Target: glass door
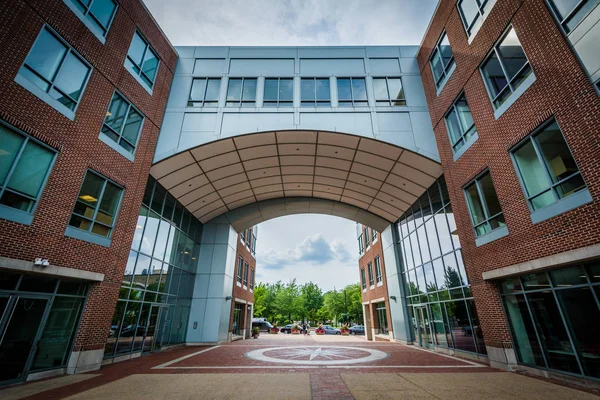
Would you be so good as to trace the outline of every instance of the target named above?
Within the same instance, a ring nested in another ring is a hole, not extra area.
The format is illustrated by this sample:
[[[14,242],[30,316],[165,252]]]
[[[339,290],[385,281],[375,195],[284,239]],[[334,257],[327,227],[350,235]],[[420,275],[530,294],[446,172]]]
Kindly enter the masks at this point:
[[[418,340],[421,347],[433,347],[432,338],[431,327],[428,312],[426,306],[421,306],[419,307],[415,307],[415,317],[417,318],[418,334]]]
[[[0,385],[15,381],[23,380],[26,375],[31,360],[37,351],[37,347],[49,300],[48,298],[23,296],[14,296],[10,298],[0,297],[0,310],[4,303],[3,318],[0,325]]]
[[[165,307],[160,305],[152,305],[150,310],[150,314],[148,320],[146,332],[144,339],[143,349],[143,353],[155,351],[160,349],[161,336],[159,327],[161,326],[161,321],[162,315],[165,311]]]

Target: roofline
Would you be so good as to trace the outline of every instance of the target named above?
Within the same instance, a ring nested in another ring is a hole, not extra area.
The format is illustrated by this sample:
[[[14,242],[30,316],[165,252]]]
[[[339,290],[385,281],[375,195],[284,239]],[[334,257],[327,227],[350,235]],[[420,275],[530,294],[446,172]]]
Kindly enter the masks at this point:
[[[169,45],[179,59],[179,55],[175,47],[170,40],[160,25],[156,20],[153,15],[147,7],[144,2],[144,0],[139,0],[139,2],[150,17],[153,22],[166,40]]]
[[[417,52],[417,57],[420,52],[426,36],[430,29],[433,22],[433,20],[436,15],[439,8],[441,4],[442,0],[438,0],[436,7],[433,12],[430,20],[423,35],[423,37],[420,44],[419,43],[419,48]]]

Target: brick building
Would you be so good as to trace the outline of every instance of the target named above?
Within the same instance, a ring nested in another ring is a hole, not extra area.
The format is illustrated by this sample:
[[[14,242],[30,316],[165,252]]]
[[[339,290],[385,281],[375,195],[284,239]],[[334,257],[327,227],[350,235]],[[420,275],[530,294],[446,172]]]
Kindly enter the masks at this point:
[[[230,331],[232,339],[242,338],[246,339],[250,338],[254,299],[254,290],[256,271],[256,243],[258,230],[256,225],[241,232],[238,236],[236,258],[235,276],[233,284],[230,326]]]
[[[598,172],[600,125],[600,99],[592,83],[598,78],[599,56],[588,45],[598,42],[600,10],[597,1],[585,1],[576,6],[563,1],[523,0],[489,1],[479,7],[474,1],[447,1],[439,3],[417,56],[445,178],[452,204],[468,277],[479,316],[489,359],[492,365],[507,365],[595,378],[600,377],[597,362],[600,312],[598,308],[598,262],[592,260],[600,255],[600,202],[600,184]]]
[[[383,250],[380,238],[380,234],[373,229],[361,224],[357,224],[357,229],[359,252],[359,261],[358,259],[362,298],[365,333],[368,340],[385,339],[393,339],[393,327],[391,323],[388,292],[387,287],[384,257]]]
[[[175,51],[142,3],[136,0],[104,1],[89,10],[75,1],[7,0],[0,5],[0,156],[0,290],[0,315],[15,317],[1,320],[3,364],[0,383],[8,383],[65,371],[74,372],[97,369],[100,365],[133,235],[177,59]]]

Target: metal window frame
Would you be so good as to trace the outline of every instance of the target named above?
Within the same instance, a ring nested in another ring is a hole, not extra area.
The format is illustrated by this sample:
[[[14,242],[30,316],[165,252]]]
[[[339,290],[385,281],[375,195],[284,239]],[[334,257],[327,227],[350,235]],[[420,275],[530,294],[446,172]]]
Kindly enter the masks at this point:
[[[255,268],[251,268],[250,278],[249,285],[250,290],[252,290],[254,289],[255,277]]]
[[[463,91],[455,99],[450,107],[446,112],[444,116],[444,120],[450,141],[452,148],[454,153],[457,153],[467,142],[473,135],[477,133],[477,129],[474,121],[470,127],[464,127],[462,122],[460,118],[458,118],[457,103],[464,98],[464,100],[472,115],[468,101],[466,97],[466,93]],[[451,133],[452,129],[450,124],[448,122],[448,118],[453,110],[456,116],[457,116],[457,120],[461,130],[459,137],[455,142],[453,139]],[[471,137],[466,138],[469,133]],[[458,143],[461,145],[457,147]]]
[[[493,228],[490,221],[504,214],[502,210],[498,213],[491,216],[481,185],[481,180],[487,175],[489,175],[491,180],[491,174],[490,170],[486,168],[485,170],[481,172],[473,179],[463,186],[463,192],[469,213],[472,227],[475,237],[480,237],[500,228]],[[477,224],[475,223],[474,212],[472,208],[468,193],[468,189],[472,187],[474,184],[481,204],[484,215],[484,220]],[[477,228],[484,225],[488,227],[489,231],[481,234],[477,234]],[[494,193],[496,191],[494,185]],[[495,198],[498,198],[497,193]]]
[[[294,77],[264,77],[265,84],[263,86],[263,107],[283,107],[279,104],[284,103],[289,103],[289,106],[283,106],[293,108],[294,104]],[[266,81],[269,80],[277,80],[277,99],[275,100],[269,99],[265,99]],[[280,99],[280,83],[282,79],[284,80],[288,80],[292,82],[292,95],[290,99]],[[266,102],[275,103],[275,105],[269,104],[270,105],[265,105]],[[316,95],[316,85],[315,87],[315,97]]]
[[[359,246],[359,255],[364,253],[364,245],[363,238],[363,234],[362,231],[358,238]]]
[[[472,31],[478,20],[484,16],[485,14],[484,10],[489,0],[458,0],[457,4],[457,8],[459,12],[460,17],[468,37],[471,37]],[[468,24],[461,8],[461,4],[465,1],[470,1],[475,3],[478,9],[478,12],[475,18]]]
[[[374,286],[375,280],[374,281],[374,276],[372,268],[372,262],[369,262],[367,265],[369,282],[369,286]]]
[[[257,104],[258,82],[258,77],[229,77],[228,82],[227,91],[225,95],[226,99],[225,100],[225,107],[238,107],[242,108],[244,103],[245,104],[249,105],[253,103],[256,108]],[[256,90],[254,94],[254,100],[243,100],[243,94],[246,80],[256,80]],[[238,100],[229,100],[228,98],[229,92],[229,88],[232,80],[241,80],[242,84],[241,84],[239,93],[240,99]],[[229,104],[233,102],[235,104]]]
[[[300,107],[307,107],[311,106],[307,104],[303,105],[301,103],[307,103],[312,102],[314,107],[332,107],[331,92],[331,83],[329,77],[300,77]],[[329,100],[317,99],[317,91],[316,84],[317,80],[327,80],[329,87]],[[314,93],[314,100],[302,99],[302,82],[303,80],[307,82],[313,81]],[[323,104],[328,102],[328,105]]]
[[[453,53],[451,58],[445,66],[441,53],[440,45],[443,40],[447,35],[445,28],[442,32],[431,53],[429,59],[430,68],[431,68],[436,88],[440,88],[449,75],[448,74],[454,63],[455,65],[455,61]],[[442,64],[443,70],[441,75],[439,79],[435,79],[435,70],[432,62],[435,54],[440,54],[440,59]],[[449,37],[448,40],[449,43]]]
[[[509,150],[510,155],[529,208],[531,212],[537,211],[548,206],[534,210],[532,202],[534,199],[550,191],[551,191],[554,197],[554,204],[559,201],[568,197],[559,197],[557,187],[576,176],[580,175],[587,189],[587,185],[576,160],[561,129],[559,124],[554,116],[545,121],[526,137]],[[550,168],[542,153],[536,138],[546,130],[552,123],[556,123],[572,158],[578,170],[567,177],[553,183]],[[522,176],[522,172],[518,164],[515,153],[529,142],[531,142],[539,162],[542,166],[545,173],[546,182],[548,183],[548,188],[534,194],[530,195]]]
[[[32,45],[19,70],[25,68],[30,72],[49,85],[47,89],[43,89],[18,73],[17,74],[33,84],[37,88],[49,96],[63,107],[69,110],[70,112],[75,113],[82,99],[92,73],[94,69],[92,65],[80,54],[48,24],[44,24],[41,29]],[[32,67],[27,64],[27,60],[32,53],[35,46],[43,31],[46,31],[65,47],[66,51],[59,63],[57,68],[51,80],[49,80],[41,75]],[[66,59],[71,53],[89,69],[82,83],[80,96],[78,100],[73,99],[70,95],[64,92],[60,88],[56,87],[54,83],[60,73]],[[48,93],[53,89],[54,89],[74,103],[73,109],[71,109],[54,98]]]
[[[153,88],[158,72],[160,66],[161,60],[158,54],[150,44],[150,43],[140,31],[136,29],[130,43],[130,47],[126,56],[126,60],[129,60],[140,71],[132,71],[142,78],[142,73],[146,79],[152,83],[148,85],[148,83],[142,79],[151,90]],[[135,35],[139,36],[145,44],[146,46],[143,53],[141,65],[139,65],[133,61],[129,54]],[[144,72],[142,67],[146,60],[146,56],[149,49],[156,57],[157,61],[156,72],[154,78],[150,79]]]
[[[125,188],[112,180],[88,168],[80,186],[79,192],[75,202],[76,203],[88,173],[90,173],[104,180],[92,218],[86,217],[80,214],[75,213],[75,205],[71,214],[71,215],[75,215],[86,220],[91,222],[89,229],[87,230],[67,224],[69,227],[98,236],[102,238],[111,239],[121,206]],[[102,202],[106,187],[108,183],[110,183],[116,186],[120,189],[119,197],[111,225],[96,221],[96,218],[99,211],[101,202]],[[92,227],[97,223],[110,229],[109,235],[105,236],[99,235],[92,232]]]
[[[369,228],[367,227],[366,226],[363,230],[363,236],[364,234],[366,248],[369,248],[371,244],[371,240],[369,233]]]
[[[114,99],[115,95],[119,96],[128,105],[120,132],[118,132],[111,127],[106,123],[106,116],[103,122],[103,127],[106,127],[116,134],[118,137],[118,141],[115,142],[120,146],[123,147],[119,141],[124,140],[134,148],[132,154],[135,154],[138,145],[145,120],[145,116],[138,108],[134,106],[132,102],[127,99],[121,92],[115,89],[107,110],[107,112],[109,111]],[[135,143],[132,143],[122,135],[125,128],[129,115],[131,108],[135,111],[142,117],[138,131]]]
[[[566,26],[570,21],[581,9],[585,5],[590,1],[594,1],[598,2],[598,0],[579,0],[579,1],[564,18],[560,19],[559,13],[555,4],[555,0],[545,0],[553,16],[565,34],[567,35],[574,31],[585,18],[592,12],[593,8],[587,13],[583,16],[581,20],[576,26],[569,30]]]
[[[376,282],[379,283],[383,281],[382,270],[381,266],[380,257],[378,256],[376,256],[374,260],[375,266],[375,272]]]
[[[381,98],[379,99],[375,96],[374,100],[376,106],[384,106],[381,104],[376,104],[379,102],[387,101],[389,106],[405,106],[407,105],[406,101],[406,97],[404,89],[404,85],[402,81],[402,76],[387,76],[383,77],[381,76],[372,77],[373,82],[378,79],[385,79],[387,98],[385,99]],[[401,99],[392,99],[390,92],[389,85],[389,79],[397,79],[400,81],[403,98]],[[393,103],[398,102],[396,101],[401,101],[405,104],[398,105]]]
[[[533,69],[516,31],[513,24],[509,24],[507,28],[503,32],[500,37],[495,43],[482,62],[479,67],[480,72],[493,107],[496,109],[500,108],[517,89],[525,80],[526,77],[521,80],[518,85],[514,86],[514,82],[524,70],[528,68],[531,70],[529,74],[533,73]],[[502,43],[507,37],[511,30],[514,30],[526,60],[525,64],[516,72],[512,78],[509,78],[503,59],[498,49]],[[492,88],[490,83],[486,76],[484,68],[485,64],[491,59],[492,55],[495,55],[501,68],[502,72],[507,83],[495,96],[492,93]],[[508,88],[510,94],[498,105],[495,104],[499,97],[505,93]]]
[[[21,210],[5,205],[1,205],[0,207],[5,207],[11,210],[15,210],[18,212],[28,214],[33,216],[55,163],[58,155],[58,151],[47,145],[39,140],[34,138],[22,131],[2,120],[0,120],[0,127],[14,132],[19,135],[25,138],[21,145],[13,162],[10,166],[3,182],[0,182],[0,200],[6,191],[25,197],[33,201],[28,211]],[[29,196],[7,188],[7,185],[11,178],[21,157],[24,150],[29,142],[31,141],[52,153],[52,157],[45,175],[40,186],[36,197]]]
[[[505,298],[509,296],[523,296],[528,310],[528,314],[540,348],[545,367],[534,364],[529,364],[522,361],[518,360],[520,364],[529,365],[535,368],[540,368],[573,376],[585,377],[585,379],[600,380],[600,379],[592,376],[585,375],[583,366],[572,328],[566,318],[565,313],[557,296],[557,292],[583,288],[589,288],[598,308],[600,309],[600,301],[595,291],[594,287],[600,287],[600,283],[595,283],[590,279],[588,269],[586,263],[575,263],[575,264],[564,266],[549,270],[542,271],[551,286],[538,289],[527,289],[523,283],[522,277],[528,274],[518,276],[514,278],[518,279],[521,286],[521,290],[503,293],[500,286],[501,281],[498,282],[497,289],[500,296],[505,318],[509,327],[512,342],[516,343],[512,325],[509,318]],[[562,322],[573,352],[573,354],[580,370],[580,374],[573,373],[568,371],[559,370],[549,367],[546,354],[547,350],[545,345],[540,338],[541,337],[529,302],[528,294],[551,291]],[[564,287],[555,285],[550,274],[551,271],[573,268],[577,266],[582,266],[584,270],[584,274],[587,282]]]
[[[243,284],[244,286],[248,286],[249,268],[249,263],[245,261],[244,264]]]
[[[366,290],[367,286],[366,281],[366,276],[365,269],[363,266],[361,269],[361,285],[363,290]]]
[[[243,269],[244,261],[243,257],[239,256],[238,258],[237,273],[236,278],[237,282],[242,283],[243,277]]]
[[[219,96],[222,89],[222,78],[218,77],[195,77],[192,79],[192,83],[190,87],[190,92],[188,98],[187,107],[212,107],[214,106],[207,106],[204,104],[208,101],[206,99],[206,95],[208,88],[208,82],[211,80],[219,80]],[[206,82],[203,95],[201,99],[193,99],[192,94],[193,86],[195,81],[200,81],[203,80]],[[218,107],[219,99],[217,97],[216,103],[218,103],[214,107]],[[191,103],[200,103],[200,105],[189,104]],[[209,100],[210,103],[215,102],[214,100]]]
[[[86,10],[81,13],[88,18],[95,20],[94,21],[100,28],[105,33],[101,36],[106,37],[111,26],[117,11],[120,5],[114,0],[110,0],[114,3],[115,7],[111,16],[108,24],[105,28],[102,24],[97,18],[91,11],[91,8],[96,0],[91,0],[89,6],[86,6],[85,3],[80,0],[69,0],[76,3],[80,6]]]
[[[338,104],[349,104],[353,107],[368,107],[368,91],[366,83],[366,76],[362,77],[358,76],[359,77],[336,77],[336,89],[338,92]],[[350,81],[351,97],[350,101],[346,99],[344,100],[339,100],[339,79],[347,79]],[[362,79],[365,84],[365,90],[366,100],[356,100],[354,93],[354,87],[353,80],[360,80]]]

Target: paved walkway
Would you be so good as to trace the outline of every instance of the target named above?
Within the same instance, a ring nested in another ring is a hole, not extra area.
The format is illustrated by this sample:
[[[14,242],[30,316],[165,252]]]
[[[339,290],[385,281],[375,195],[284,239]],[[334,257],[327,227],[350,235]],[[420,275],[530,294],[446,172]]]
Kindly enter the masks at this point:
[[[465,399],[600,399],[597,395],[522,375],[501,372],[472,361],[441,355],[414,347],[382,342],[367,342],[363,337],[270,335],[262,335],[256,340],[240,341],[220,346],[179,348],[107,366],[93,373],[49,379],[0,390],[0,400],[30,399],[126,399],[130,400],[145,399],[290,399]]]

